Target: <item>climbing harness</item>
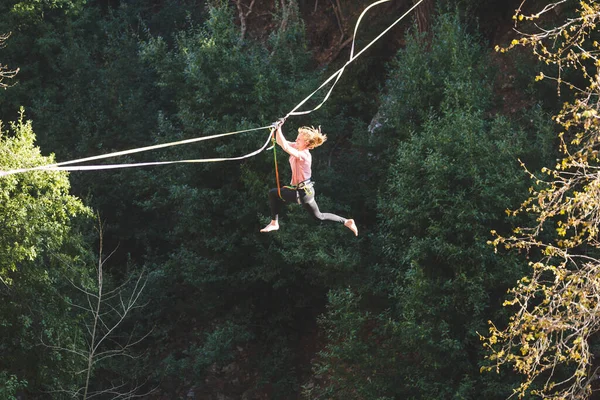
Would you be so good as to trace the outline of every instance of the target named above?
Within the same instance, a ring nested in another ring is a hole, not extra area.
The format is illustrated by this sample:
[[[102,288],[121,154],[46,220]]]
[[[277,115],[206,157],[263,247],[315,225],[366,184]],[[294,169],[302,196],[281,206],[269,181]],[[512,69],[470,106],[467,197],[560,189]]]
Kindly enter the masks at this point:
[[[284,186],[284,188],[295,191],[296,195],[296,202],[299,204],[303,204],[302,199],[300,195],[300,190],[304,190],[305,196],[313,196],[314,192],[313,188],[315,182],[310,179],[301,182],[297,185],[290,185]],[[279,188],[279,182],[278,185],[278,193],[280,198],[285,201],[281,195]],[[308,204],[314,201],[314,197],[309,200],[310,201],[304,203]]]
[[[297,185],[297,189],[304,190],[306,195],[310,196],[314,194],[313,187],[314,187],[314,183],[310,178],[300,183]]]
[[[304,190],[306,196],[310,197],[310,200],[305,203],[310,203],[314,201],[314,189],[313,191],[314,184],[314,180],[313,182],[310,178],[300,183],[297,186],[297,192],[296,190],[297,195],[298,203],[302,203],[299,192],[300,190]]]

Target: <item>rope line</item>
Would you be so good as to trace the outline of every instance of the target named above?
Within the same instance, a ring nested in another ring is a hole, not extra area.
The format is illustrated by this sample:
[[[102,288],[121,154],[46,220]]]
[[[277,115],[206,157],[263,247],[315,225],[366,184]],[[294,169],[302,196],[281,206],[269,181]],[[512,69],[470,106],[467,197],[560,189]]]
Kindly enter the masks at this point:
[[[291,110],[284,118],[294,115],[306,115],[320,108],[328,99],[335,86],[343,73],[345,68],[369,48],[378,40],[396,25],[425,0],[420,0],[382,32],[374,39],[365,46],[361,51],[354,55],[355,43],[356,36],[361,20],[369,9],[375,6],[391,0],[380,0],[368,6],[360,15],[355,26],[352,43],[350,58],[339,70],[334,73],[314,91]],[[312,109],[307,111],[296,111],[313,96],[330,82],[335,78],[337,78],[329,90],[322,102]]]
[[[245,159],[260,153],[267,147],[272,135],[271,133],[265,144],[260,149],[242,156],[226,158],[216,158],[154,162],[146,162],[122,164],[110,164],[64,167],[68,165],[75,164],[142,152],[196,142],[265,129],[272,129],[273,125],[262,127],[182,140],[110,153],[46,165],[28,168],[13,169],[8,171],[0,171],[0,176],[4,176],[31,171],[76,171],[103,170],[125,168],[183,163],[197,163],[216,162]],[[379,0],[367,7],[360,15],[355,26],[349,60],[326,80],[315,90],[293,108],[283,119],[284,120],[293,115],[305,115],[317,110],[328,100],[335,86],[341,77],[346,67],[362,54],[425,0],[420,0],[369,43],[354,56],[356,35],[361,21],[368,10],[375,6],[391,0]],[[334,79],[335,81],[321,102],[314,109],[303,111],[296,111],[301,107],[320,90]]]
[[[57,164],[22,169],[18,169],[5,172],[0,172],[0,176],[7,175],[36,170],[45,171],[78,171],[101,170],[105,170],[137,167],[188,163],[199,163],[216,162],[240,160],[254,156],[263,151],[268,145],[271,139],[270,134],[264,145],[259,149],[245,155],[237,157],[223,158],[192,159],[184,160],[133,163],[123,164],[90,165],[82,166],[63,166],[56,166]],[[69,163],[74,163],[70,161]]]
[[[253,128],[245,130],[234,131],[225,133],[188,139],[172,142],[115,152],[102,155],[88,157],[52,164],[34,167],[9,170],[10,171],[0,171],[0,176],[38,170],[53,171],[75,171],[115,169],[122,165],[122,168],[130,168],[136,166],[162,165],[187,162],[212,162],[243,159],[258,154],[254,152],[244,156],[229,158],[219,158],[205,159],[211,161],[193,160],[186,160],[142,163],[120,164],[93,165],[77,167],[63,167],[66,165],[76,164],[88,161],[92,161],[114,157],[142,152],[202,141],[254,131],[270,128],[270,125],[257,128]]]

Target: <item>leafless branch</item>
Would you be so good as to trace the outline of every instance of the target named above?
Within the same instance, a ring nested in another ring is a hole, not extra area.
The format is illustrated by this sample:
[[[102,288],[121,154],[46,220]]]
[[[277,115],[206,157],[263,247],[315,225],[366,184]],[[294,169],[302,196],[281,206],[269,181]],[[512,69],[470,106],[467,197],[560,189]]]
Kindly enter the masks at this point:
[[[240,38],[243,42],[247,29],[247,18],[252,12],[253,7],[255,3],[255,0],[251,0],[250,6],[243,5],[242,0],[235,0],[236,6],[238,11],[238,15],[240,20],[240,29],[241,31]],[[244,10],[244,7],[247,8],[247,11]]]
[[[334,4],[334,0],[331,0],[332,6],[336,19],[337,24],[340,31],[340,43],[344,40],[345,34],[345,32],[343,26],[344,18],[339,0],[335,0]]]
[[[0,87],[5,89],[11,86],[13,86],[2,82],[6,79],[12,79],[16,76],[19,71],[19,68],[15,69],[10,69],[7,65],[0,64]],[[6,34],[0,34],[0,48],[3,48],[7,39],[12,35],[8,33]]]
[[[114,249],[106,258],[103,258],[103,227],[100,223],[98,227],[99,239],[98,260],[95,270],[96,274],[97,286],[93,291],[80,286],[70,279],[67,281],[85,297],[86,305],[81,305],[72,300],[67,300],[68,304],[76,309],[84,311],[88,321],[82,323],[88,335],[85,339],[86,345],[81,349],[76,347],[76,343],[71,347],[47,344],[41,339],[43,345],[50,349],[75,355],[84,362],[85,367],[75,375],[85,375],[83,386],[75,390],[68,390],[62,389],[58,391],[69,394],[72,398],[90,399],[101,395],[110,396],[114,399],[136,398],[145,396],[135,394],[142,386],[136,386],[133,390],[122,391],[128,384],[124,382],[99,391],[90,391],[92,373],[99,363],[110,358],[123,357],[134,359],[139,357],[129,352],[151,334],[152,330],[137,339],[133,332],[129,333],[124,344],[122,338],[116,341],[114,334],[133,310],[143,307],[147,304],[140,304],[140,297],[146,286],[148,276],[142,271],[133,283],[130,275],[124,282],[113,289],[106,291],[104,276],[104,267],[107,260],[116,253]]]

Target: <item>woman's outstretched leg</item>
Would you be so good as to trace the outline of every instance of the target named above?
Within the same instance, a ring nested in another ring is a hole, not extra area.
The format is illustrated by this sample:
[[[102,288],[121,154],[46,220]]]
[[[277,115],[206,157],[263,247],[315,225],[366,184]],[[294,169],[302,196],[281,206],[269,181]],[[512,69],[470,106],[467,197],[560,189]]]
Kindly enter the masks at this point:
[[[279,196],[279,191],[275,188],[269,191],[269,201],[271,218],[271,222],[264,228],[259,231],[264,233],[274,231],[279,229],[278,216],[281,206],[283,202]]]
[[[296,198],[296,191],[285,187],[280,189],[281,197],[279,196],[279,192],[277,188],[274,188],[269,191],[269,199],[271,218],[271,222],[259,231],[264,233],[274,231],[279,229],[278,219],[281,207],[285,202],[294,202]]]
[[[348,228],[358,237],[358,229],[353,219],[347,219],[332,213],[322,213],[319,209],[314,197],[303,203],[303,207],[316,219],[322,221],[329,221],[338,222],[342,223]]]

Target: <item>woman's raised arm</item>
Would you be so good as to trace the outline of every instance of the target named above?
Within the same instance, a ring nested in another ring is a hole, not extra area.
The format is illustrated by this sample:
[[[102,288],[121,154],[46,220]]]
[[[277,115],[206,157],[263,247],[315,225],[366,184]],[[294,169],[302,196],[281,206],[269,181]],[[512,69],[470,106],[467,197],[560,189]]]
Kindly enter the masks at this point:
[[[283,134],[281,127],[281,125],[279,125],[276,129],[276,141],[285,152],[295,157],[301,158],[301,152],[298,151],[293,145],[294,142],[291,142],[287,141]]]

